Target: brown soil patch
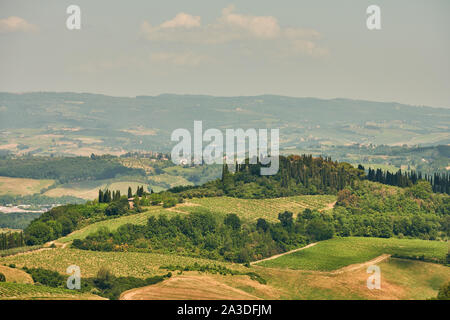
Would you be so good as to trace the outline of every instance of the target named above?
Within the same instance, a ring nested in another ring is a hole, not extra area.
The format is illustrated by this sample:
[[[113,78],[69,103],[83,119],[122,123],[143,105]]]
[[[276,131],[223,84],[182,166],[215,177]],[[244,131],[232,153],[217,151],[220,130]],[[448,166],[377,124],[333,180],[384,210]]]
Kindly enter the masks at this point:
[[[349,265],[340,269],[331,272],[331,274],[338,274],[342,273],[355,271],[369,266],[374,265],[383,261],[390,258],[391,255],[387,254],[383,254],[383,255],[363,263]]]
[[[33,284],[34,282],[30,274],[27,273],[19,269],[2,266],[0,264],[0,273],[4,274],[6,279],[6,282],[21,283],[28,284]]]
[[[257,300],[259,298],[240,289],[235,288],[220,281],[215,277],[208,275],[183,275],[179,276],[175,276],[158,284],[130,290],[122,293],[120,300],[183,300],[187,299],[192,300]]]

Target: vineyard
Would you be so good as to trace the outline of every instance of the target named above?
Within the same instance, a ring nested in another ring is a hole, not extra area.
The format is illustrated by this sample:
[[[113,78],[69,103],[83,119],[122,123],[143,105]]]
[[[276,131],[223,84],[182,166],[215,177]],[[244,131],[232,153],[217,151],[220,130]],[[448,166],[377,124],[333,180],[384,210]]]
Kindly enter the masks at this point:
[[[73,290],[64,289],[60,288],[55,288],[39,285],[26,284],[12,283],[7,282],[3,283],[0,283],[0,300],[5,299],[10,299],[33,300],[37,299],[72,300],[99,299],[103,298],[90,294],[83,294]]]
[[[227,197],[197,198],[188,200],[189,203],[195,204],[195,206],[180,206],[179,210],[188,212],[192,212],[199,209],[199,207],[204,208],[214,213],[222,214],[235,213],[242,219],[246,221],[255,221],[259,218],[263,218],[271,222],[276,222],[278,218],[278,213],[285,211],[290,211],[296,214],[302,212],[305,208],[322,210],[320,209],[325,209],[337,199],[332,195],[302,195],[282,198],[268,199],[242,199]]]
[[[171,211],[166,210],[159,207],[150,207],[146,212],[124,216],[118,218],[110,219],[91,224],[79,230],[77,230],[68,235],[57,240],[59,242],[65,243],[73,241],[75,239],[84,239],[88,235],[98,230],[99,228],[104,227],[108,228],[111,232],[115,230],[121,226],[128,223],[133,224],[142,225],[146,224],[149,217],[152,216],[157,216],[160,214],[175,214]]]
[[[284,268],[304,270],[331,271],[344,267],[351,264],[360,263],[373,259],[383,254],[389,254],[404,257],[409,257],[431,261],[436,260],[444,261],[445,257],[448,252],[448,246],[447,242],[432,241],[413,239],[400,239],[392,238],[388,239],[376,238],[367,238],[350,237],[346,238],[335,238],[320,242],[316,245],[307,249],[303,250],[279,257],[279,258],[262,262],[259,265],[272,268]]]
[[[192,265],[195,263],[202,265],[218,265],[237,270],[249,270],[241,265],[216,261],[212,260],[165,254],[126,252],[103,252],[80,250],[65,248],[63,249],[59,248],[30,253],[26,255],[21,255],[6,257],[0,259],[0,264],[14,264],[20,268],[25,266],[29,268],[35,268],[39,267],[65,274],[67,267],[71,265],[76,265],[80,267],[82,277],[93,277],[102,266],[106,266],[115,276],[132,276],[138,278],[144,278],[167,273],[166,270],[159,269],[160,266],[173,265]]]

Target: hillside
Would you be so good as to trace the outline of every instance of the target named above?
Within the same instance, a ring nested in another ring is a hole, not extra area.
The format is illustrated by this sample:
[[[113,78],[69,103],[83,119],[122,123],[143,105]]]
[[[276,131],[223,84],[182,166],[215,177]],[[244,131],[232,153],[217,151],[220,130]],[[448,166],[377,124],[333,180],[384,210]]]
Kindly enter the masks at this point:
[[[304,148],[311,145],[347,145],[352,143],[403,145],[449,144],[450,140],[448,129],[450,118],[450,109],[408,106],[396,103],[387,103],[341,99],[325,100],[310,98],[295,98],[269,95],[250,97],[223,97],[180,95],[141,96],[134,98],[105,96],[96,94],[74,93],[26,93],[22,94],[0,93],[0,150],[4,153],[50,155],[85,155],[107,153],[117,155],[133,150],[153,150],[169,152],[171,148],[170,135],[173,130],[179,128],[192,129],[194,120],[203,120],[204,128],[280,128],[281,148]]]

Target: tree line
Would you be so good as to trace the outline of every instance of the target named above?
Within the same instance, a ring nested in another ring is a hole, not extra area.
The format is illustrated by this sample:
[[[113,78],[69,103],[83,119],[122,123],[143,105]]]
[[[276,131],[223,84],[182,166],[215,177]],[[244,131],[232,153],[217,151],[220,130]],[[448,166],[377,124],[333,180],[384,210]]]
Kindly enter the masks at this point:
[[[110,179],[120,175],[124,175],[145,176],[145,172],[143,169],[131,168],[126,167],[119,163],[116,159],[105,156],[97,156],[93,157],[64,157],[60,158],[40,157],[8,158],[0,159],[0,176],[41,179],[52,179],[61,183],[65,183],[77,181],[92,180]]]
[[[409,187],[415,184],[420,180],[428,181],[431,185],[433,192],[450,194],[450,174],[446,173],[422,174],[421,172],[409,171],[402,172],[401,169],[394,173],[387,170],[383,171],[381,168],[374,169],[368,168],[367,179],[370,181],[378,182],[389,185],[401,187]],[[359,165],[358,168],[364,170],[363,166]]]
[[[24,237],[23,232],[2,232],[4,233],[0,233],[0,250],[5,250],[18,247],[21,247],[25,245]]]

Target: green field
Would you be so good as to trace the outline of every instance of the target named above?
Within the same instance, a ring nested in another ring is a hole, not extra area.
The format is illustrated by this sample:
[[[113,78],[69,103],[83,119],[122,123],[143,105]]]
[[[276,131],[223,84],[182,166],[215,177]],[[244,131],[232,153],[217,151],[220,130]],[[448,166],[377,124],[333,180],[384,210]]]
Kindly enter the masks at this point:
[[[304,195],[302,196],[296,196],[272,199],[244,199],[225,197],[198,198],[186,200],[186,202],[195,205],[189,205],[181,206],[177,209],[187,212],[192,212],[202,208],[215,213],[223,215],[230,213],[236,213],[242,219],[246,221],[255,221],[260,217],[272,222],[278,221],[278,214],[284,211],[292,211],[295,215],[307,208],[314,209],[325,209],[337,199],[332,195]]]
[[[395,254],[403,256],[423,256],[428,259],[444,259],[449,250],[447,242],[419,240],[417,239],[397,239],[367,238],[349,237],[347,238],[336,238],[320,242],[315,246],[270,260],[259,263],[258,265],[273,268],[283,268],[305,270],[332,271],[346,266],[352,264],[361,263],[375,258],[383,254]]]
[[[75,265],[80,266],[82,277],[94,277],[99,269],[103,266],[108,268],[115,276],[131,276],[139,278],[144,278],[167,273],[166,270],[159,269],[160,266],[169,265],[192,265],[196,262],[201,265],[219,265],[240,270],[249,270],[238,264],[228,263],[205,259],[166,254],[127,252],[104,252],[81,250],[66,248],[57,248],[44,250],[23,255],[19,255],[0,258],[0,264],[4,264],[8,265],[12,263],[20,268],[25,266],[29,268],[35,268],[40,267],[65,274],[67,267],[71,265]]]
[[[172,209],[164,209],[159,206],[149,207],[148,211],[138,214],[129,215],[102,221],[91,224],[64,237],[57,240],[57,242],[65,243],[73,241],[75,239],[83,239],[88,235],[96,231],[101,227],[106,227],[112,231],[125,224],[134,224],[145,225],[149,217],[153,215],[157,216],[161,214],[173,215],[182,212],[190,213],[195,211],[204,210],[208,210],[220,216],[233,212],[237,214],[245,221],[254,221],[261,217],[265,218],[270,221],[277,221],[278,213],[286,210],[290,210],[297,213],[307,208],[315,208],[319,209],[324,208],[335,200],[335,196],[295,196],[285,198],[260,200],[250,199],[240,199],[225,197],[190,199],[183,203]]]
[[[91,294],[83,293],[85,294],[80,293],[75,290],[70,290],[66,289],[49,287],[41,285],[23,284],[6,282],[4,283],[0,283],[0,300],[9,299],[31,300],[40,299],[52,299],[57,300],[64,299],[62,300],[71,299],[69,300],[78,299],[102,299],[99,297]]]
[[[130,224],[145,225],[149,217],[154,215],[158,216],[162,214],[172,215],[177,214],[171,211],[163,209],[155,206],[156,207],[151,207],[146,211],[142,213],[135,214],[123,216],[118,218],[110,219],[94,223],[87,226],[79,230],[77,230],[68,235],[57,240],[57,242],[67,243],[72,241],[75,239],[83,239],[90,234],[96,231],[101,227],[105,227],[112,231],[116,230],[121,226],[126,224]]]
[[[20,195],[18,196],[32,195],[41,191],[41,190],[50,186],[54,183],[54,180],[46,179],[41,180],[35,179],[22,178],[0,177],[0,195],[10,195],[15,196]]]

